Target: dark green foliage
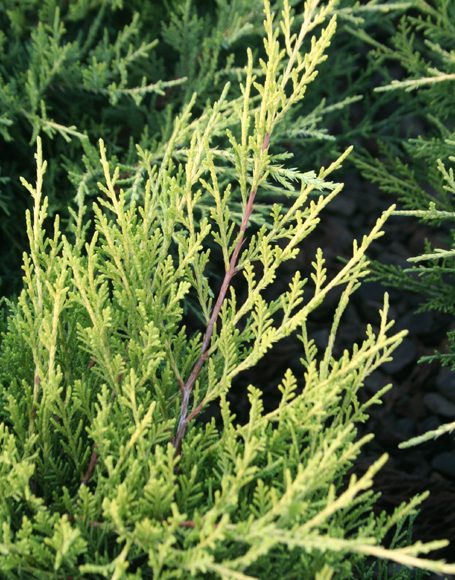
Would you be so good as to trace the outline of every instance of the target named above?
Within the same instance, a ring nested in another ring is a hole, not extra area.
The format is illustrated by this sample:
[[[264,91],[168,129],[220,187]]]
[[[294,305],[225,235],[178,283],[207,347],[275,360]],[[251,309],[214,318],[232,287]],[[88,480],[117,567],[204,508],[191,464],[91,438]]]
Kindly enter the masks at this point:
[[[437,228],[440,232],[438,247],[427,241],[424,256],[412,258],[409,270],[376,264],[376,276],[399,288],[406,288],[419,294],[422,300],[421,308],[443,312],[455,316],[455,270],[454,249],[455,235],[452,227],[455,216],[455,117],[453,107],[455,100],[455,2],[448,0],[439,2],[418,3],[418,9],[401,18],[397,32],[387,46],[381,46],[372,55],[380,71],[390,71],[390,63],[398,62],[402,70],[402,78],[392,80],[387,76],[390,83],[377,89],[387,95],[394,105],[409,112],[405,125],[390,126],[389,135],[381,136],[381,155],[377,158],[357,156],[357,163],[366,177],[397,198],[401,204],[399,215],[414,216]],[[448,351],[436,356],[442,363],[455,367],[455,339],[450,333]]]
[[[151,2],[112,0],[79,0],[67,3],[56,0],[46,2],[5,0],[0,7],[0,201],[2,260],[0,266],[0,296],[18,290],[20,255],[25,246],[23,215],[28,202],[19,183],[19,175],[31,179],[34,169],[30,162],[37,134],[41,134],[49,168],[47,173],[50,213],[60,212],[65,230],[70,219],[68,208],[75,201],[80,207],[87,196],[93,196],[99,175],[96,141],[101,135],[109,143],[113,158],[122,157],[122,185],[133,187],[132,196],[140,195],[134,186],[138,168],[132,164],[137,143],[151,152],[157,163],[172,129],[172,120],[198,95],[191,114],[201,114],[208,99],[217,99],[227,81],[232,81],[231,98],[242,75],[247,45],[261,55],[262,1],[244,0],[208,2],[192,0],[159,0]],[[365,6],[359,12],[351,0],[345,0],[332,8],[339,15],[339,32],[330,51],[331,65],[321,66],[322,82],[312,88],[302,106],[297,106],[277,129],[277,151],[294,154],[305,159],[304,170],[311,170],[314,164],[329,163],[348,146],[357,135],[367,130],[367,123],[352,123],[348,105],[358,102],[370,76],[362,74],[362,42],[349,31],[349,27],[370,29],[376,15],[384,13],[383,5]],[[333,127],[340,136],[337,143],[327,127]],[[275,9],[280,9],[282,0],[275,0]],[[298,8],[303,2],[293,2]]]
[[[114,155],[121,151],[125,165],[133,157],[135,144],[141,142],[151,147],[167,138],[171,119],[198,92],[200,105],[207,98],[218,94],[227,77],[232,44],[240,41],[244,35],[257,33],[261,22],[261,3],[240,1],[218,4],[209,12],[186,0],[148,2],[132,1],[79,0],[69,3],[51,0],[46,2],[5,0],[0,7],[0,199],[2,260],[0,267],[0,295],[17,289],[20,254],[25,247],[23,217],[27,202],[19,182],[19,175],[30,179],[34,172],[30,160],[37,134],[43,135],[45,155],[49,158],[48,189],[51,215],[59,211],[65,223],[69,217],[67,208],[75,198],[79,205],[93,190],[99,175],[95,143],[101,134],[109,142]]]
[[[373,62],[386,83],[375,90],[384,96],[389,107],[400,111],[400,122],[385,124],[379,138],[379,155],[376,159],[367,155],[357,155],[357,164],[366,178],[377,184],[384,191],[394,196],[402,205],[397,215],[420,219],[434,228],[433,241],[426,241],[423,255],[409,258],[409,269],[375,263],[374,277],[392,286],[416,293],[421,300],[420,309],[440,312],[455,317],[455,231],[452,226],[455,219],[455,57],[455,2],[450,0],[431,2],[417,2],[415,9],[401,18],[396,32],[386,45],[379,45],[371,54]],[[421,362],[438,360],[441,364],[455,369],[455,333],[450,331],[445,351],[426,357]],[[441,427],[437,432],[416,439],[420,441],[454,429],[453,424]],[[400,71],[400,79],[393,78],[391,71]]]
[[[108,97],[108,86],[123,88],[140,84],[143,76],[151,81],[156,72],[149,65],[154,44],[142,36],[138,15],[124,14],[122,20],[127,24],[119,26],[119,3],[95,2],[75,2],[68,6],[58,2],[29,2],[20,4],[6,0],[0,8],[1,43],[0,82],[0,94],[2,151],[1,162],[3,180],[1,189],[2,233],[2,246],[6,248],[3,257],[0,275],[5,293],[15,286],[11,271],[17,268],[18,254],[22,247],[23,218],[26,202],[18,180],[19,175],[30,176],[29,156],[39,132],[46,135],[45,148],[52,159],[49,188],[52,213],[63,208],[69,203],[67,173],[73,169],[69,160],[74,154],[80,157],[82,143],[107,128],[113,143],[127,144],[130,135],[123,133],[128,125],[133,137],[138,137],[138,129],[145,121],[143,112],[132,102],[118,103],[118,99]],[[138,58],[131,58],[135,52]]]

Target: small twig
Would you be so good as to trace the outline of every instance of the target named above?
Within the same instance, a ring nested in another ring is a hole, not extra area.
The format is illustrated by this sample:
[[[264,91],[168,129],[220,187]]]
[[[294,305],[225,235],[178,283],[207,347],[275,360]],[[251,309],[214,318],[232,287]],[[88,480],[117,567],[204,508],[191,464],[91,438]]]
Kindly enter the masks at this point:
[[[30,415],[29,428],[32,432],[34,428],[38,405],[38,399],[40,387],[40,378],[37,371],[36,371],[34,376],[33,397],[31,411]]]
[[[253,209],[255,198],[257,191],[257,187],[253,187],[250,192],[243,214],[237,241],[231,255],[228,268],[226,272],[215,304],[212,311],[202,342],[201,353],[182,389],[182,400],[178,425],[176,434],[173,443],[178,454],[180,453],[182,442],[186,432],[189,422],[197,416],[201,411],[203,407],[202,402],[191,412],[189,412],[189,403],[191,394],[196,381],[209,355],[209,349],[214,330],[215,325],[221,310],[221,308],[233,278],[238,271],[237,266],[238,260],[244,241],[245,234]],[[262,153],[268,149],[270,141],[270,134],[266,133],[262,146]]]
[[[181,392],[183,392],[184,386],[184,382],[178,369],[172,353],[171,347],[167,344],[167,349],[169,354],[171,367],[172,367],[173,371],[179,385]]]
[[[81,486],[87,485],[91,478],[93,474],[99,459],[98,454],[96,450],[96,445],[97,444],[93,443],[91,449],[92,449],[88,467],[81,480]],[[91,358],[88,364],[88,368],[92,368],[96,362]],[[120,373],[117,377],[118,385],[122,381],[123,373]],[[112,392],[111,399],[114,400],[116,396],[116,392]]]
[[[98,461],[98,455],[96,451],[96,445],[94,442],[92,445],[92,451],[88,466],[86,471],[81,481],[81,485],[87,485],[90,480],[92,476]]]
[[[105,526],[106,522],[99,521],[95,520],[88,520],[90,521],[86,522],[90,528],[100,528]],[[73,523],[78,521],[85,522],[85,520],[80,516],[75,516],[71,514],[67,514],[70,522]]]

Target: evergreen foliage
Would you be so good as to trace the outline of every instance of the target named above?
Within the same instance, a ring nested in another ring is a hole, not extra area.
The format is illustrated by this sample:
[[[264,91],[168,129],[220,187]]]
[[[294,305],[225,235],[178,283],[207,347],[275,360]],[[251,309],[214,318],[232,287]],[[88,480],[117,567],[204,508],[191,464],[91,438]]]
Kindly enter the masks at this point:
[[[229,71],[233,70],[235,53],[233,45],[239,44],[246,35],[254,35],[260,30],[262,3],[258,0],[240,0],[217,3],[213,10],[199,9],[195,1],[177,0],[151,2],[112,0],[78,0],[70,2],[29,0],[25,2],[6,0],[0,4],[0,216],[2,220],[2,246],[5,250],[0,268],[1,294],[10,293],[17,288],[16,272],[25,245],[23,217],[28,201],[19,185],[19,175],[32,179],[34,169],[31,163],[37,135],[41,134],[49,165],[47,188],[50,214],[61,213],[65,228],[68,218],[66,208],[74,201],[67,192],[75,191],[76,202],[82,204],[99,177],[96,142],[101,133],[110,144],[112,156],[121,154],[124,165],[134,158],[134,144],[140,142],[157,149],[167,141],[173,117],[189,103],[195,90],[199,93],[198,106],[203,107],[207,98],[219,93],[218,87],[225,82]]]
[[[314,230],[325,207],[343,188],[330,180],[349,152],[311,175],[289,168],[282,153],[273,152],[284,118],[303,98],[323,59],[336,28],[332,2],[307,1],[297,29],[287,1],[278,20],[266,0],[264,54],[259,60],[249,51],[238,90],[226,88],[218,99],[195,114],[192,99],[172,121],[158,153],[139,146],[133,185],[122,178],[123,165],[108,157],[103,141],[99,142],[101,176],[90,222],[85,219],[87,200],[77,205],[66,233],[62,232],[59,215],[50,216],[41,138],[37,138],[36,181],[22,180],[34,203],[26,219],[30,250],[24,257],[24,286],[17,303],[10,303],[0,354],[0,483],[1,497],[0,568],[5,578],[84,577],[140,578],[211,577],[236,578],[267,577],[388,577],[390,569],[374,562],[373,558],[444,573],[454,572],[455,566],[425,559],[425,554],[446,545],[444,541],[409,544],[405,525],[424,496],[413,499],[390,515],[373,513],[372,478],[387,458],[382,457],[359,478],[352,474],[353,463],[370,437],[357,438],[357,425],[366,420],[369,407],[379,403],[385,388],[366,403],[357,398],[366,376],[390,357],[404,333],[393,334],[386,295],[375,329],[367,327],[364,341],[335,359],[331,350],[348,300],[368,272],[367,249],[379,237],[390,210],[381,217],[369,235],[353,245],[351,258],[333,278],[327,274],[322,248],[314,256],[309,280],[295,273],[285,293],[271,300],[265,293],[279,273],[281,264],[296,257],[300,242]],[[258,362],[275,343],[297,331],[302,344],[302,375],[287,371],[280,382],[280,405],[265,412],[259,384],[248,388],[249,420],[239,425],[226,399],[235,377]],[[342,289],[327,347],[320,353],[307,333],[307,320],[333,289]],[[218,252],[226,273],[216,293],[205,274]],[[189,301],[197,306],[206,331],[190,333],[186,324]],[[243,301],[236,291],[234,277],[243,281],[248,291]],[[278,201],[268,209],[260,202],[272,195]],[[210,411],[219,408],[219,420],[210,419]],[[400,568],[394,577],[406,577],[406,568]]]
[[[375,263],[374,277],[385,281],[393,287],[406,289],[418,294],[421,300],[421,310],[437,311],[455,317],[455,237],[452,225],[455,218],[455,117],[453,113],[455,94],[455,3],[449,0],[438,2],[418,2],[418,10],[401,18],[397,32],[388,45],[377,45],[372,55],[379,70],[388,71],[386,64],[398,63],[404,72],[402,80],[390,80],[375,90],[389,95],[398,110],[408,116],[407,127],[397,125],[394,132],[388,127],[389,134],[382,137],[381,157],[377,159],[359,155],[357,163],[367,178],[376,183],[385,191],[397,197],[403,209],[396,211],[395,215],[415,217],[437,228],[443,241],[443,248],[435,247],[427,240],[424,254],[409,258],[410,268]],[[422,358],[422,362],[436,361],[455,370],[455,332],[449,331],[446,351]],[[455,423],[451,423],[402,445],[415,444],[455,429]]]
[[[140,196],[138,168],[135,162],[135,143],[150,151],[156,163],[160,162],[171,133],[175,116],[188,114],[200,116],[210,102],[217,99],[227,81],[231,81],[231,103],[243,73],[247,45],[259,56],[262,52],[262,0],[256,0],[157,0],[145,3],[139,0],[77,0],[70,2],[28,0],[24,2],[5,0],[0,5],[0,193],[1,244],[4,250],[0,268],[0,293],[11,295],[18,289],[20,256],[25,246],[23,216],[29,201],[19,183],[19,175],[33,180],[32,158],[37,135],[41,134],[45,154],[48,160],[47,189],[50,215],[60,214],[65,232],[71,219],[66,208],[74,204],[83,205],[85,197],[90,196],[100,175],[96,142],[100,135],[109,143],[112,159],[120,162],[122,186],[134,197]],[[343,151],[359,130],[352,127],[348,106],[361,98],[360,89],[366,85],[364,77],[353,82],[359,68],[359,43],[347,30],[351,26],[368,28],[377,16],[406,7],[409,3],[371,1],[361,6],[350,0],[330,4],[330,11],[339,17],[344,33],[336,36],[331,53],[332,66],[322,68],[327,81],[319,83],[302,107],[295,106],[277,128],[275,139],[276,151],[304,154],[309,171],[314,161],[325,164]],[[338,145],[327,129],[327,119],[343,120],[343,137]],[[174,154],[181,160],[186,155],[187,135],[176,135],[181,141]],[[282,0],[273,0],[272,9],[281,10]],[[291,4],[299,6],[303,2],[294,0]],[[229,109],[224,115],[229,124]]]

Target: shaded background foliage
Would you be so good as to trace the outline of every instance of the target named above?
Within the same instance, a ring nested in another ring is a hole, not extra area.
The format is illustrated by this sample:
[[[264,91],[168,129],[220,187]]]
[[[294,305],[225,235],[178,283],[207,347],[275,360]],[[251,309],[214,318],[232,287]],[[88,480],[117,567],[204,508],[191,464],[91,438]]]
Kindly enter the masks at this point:
[[[30,178],[34,170],[30,161],[37,133],[43,133],[45,156],[52,160],[47,177],[47,189],[50,199],[51,214],[58,211],[66,215],[70,199],[79,202],[94,189],[99,172],[95,144],[101,133],[109,143],[113,156],[121,151],[123,164],[133,157],[136,142],[152,149],[168,137],[171,119],[197,92],[199,105],[218,96],[225,82],[236,79],[244,63],[245,47],[251,45],[253,50],[263,52],[258,34],[262,25],[262,3],[258,1],[215,2],[180,0],[144,3],[100,0],[65,3],[58,0],[18,2],[6,0],[0,8],[1,81],[0,90],[0,137],[3,142],[0,155],[0,208],[2,219],[1,243],[4,250],[0,267],[1,294],[10,294],[18,288],[20,256],[24,246],[24,211],[27,201],[18,177]],[[282,149],[296,154],[311,170],[314,160],[332,161],[344,147],[370,131],[372,122],[365,117],[365,111],[372,111],[371,102],[361,109],[350,107],[371,84],[372,71],[367,68],[367,45],[352,34],[351,27],[368,29],[371,22],[374,27],[376,12],[361,12],[362,18],[352,19],[353,3],[348,0],[340,5],[339,31],[330,52],[330,62],[320,71],[324,79],[309,91],[302,110],[296,110],[283,129]],[[328,126],[337,134],[337,140],[328,131]]]
[[[67,205],[75,198],[78,203],[94,189],[99,172],[97,150],[93,145],[102,133],[109,142],[113,155],[121,151],[124,164],[134,154],[135,143],[151,145],[166,138],[173,117],[197,90],[199,102],[218,95],[221,84],[226,81],[224,72],[227,49],[244,35],[261,25],[262,15],[260,2],[221,3],[215,11],[185,0],[146,3],[97,0],[90,2],[31,1],[18,3],[13,0],[6,0],[0,7],[0,106],[2,113],[0,120],[1,155],[0,194],[2,260],[0,271],[1,294],[9,294],[18,288],[20,256],[24,246],[24,210],[28,201],[19,182],[19,176],[30,178],[34,171],[30,158],[38,133],[43,133],[45,157],[52,159],[48,172],[47,183],[51,213],[60,212],[68,217]]]

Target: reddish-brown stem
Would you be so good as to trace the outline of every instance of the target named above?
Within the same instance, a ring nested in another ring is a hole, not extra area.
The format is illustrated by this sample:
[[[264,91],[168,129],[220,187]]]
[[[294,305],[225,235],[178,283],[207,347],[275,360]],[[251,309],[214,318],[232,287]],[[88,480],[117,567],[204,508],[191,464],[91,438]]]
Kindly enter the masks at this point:
[[[180,522],[179,526],[181,527],[188,528],[194,528],[195,526],[195,522],[192,520],[186,520],[181,522]]]
[[[191,413],[189,410],[189,403],[191,394],[196,381],[208,357],[210,345],[214,330],[215,325],[221,310],[221,308],[232,280],[237,271],[237,265],[239,256],[244,242],[244,238],[254,206],[255,197],[257,192],[257,187],[253,187],[250,192],[243,214],[238,237],[230,258],[229,264],[220,288],[219,293],[206,328],[203,339],[201,349],[201,353],[182,389],[182,399],[179,420],[175,437],[173,443],[177,453],[180,453],[182,442],[186,432],[189,422],[197,416],[202,410],[202,403],[197,406]],[[262,146],[262,151],[267,151],[270,141],[270,135],[266,132]]]
[[[38,403],[38,397],[40,385],[40,378],[38,374],[39,373],[35,373],[34,380],[33,395],[33,399],[30,418],[30,428],[33,430],[35,419],[36,419]]]
[[[81,483],[81,485],[87,485],[91,478],[95,469],[96,465],[98,461],[98,455],[96,451],[96,447],[94,443],[92,446],[92,451],[88,466],[86,471],[82,478]]]

